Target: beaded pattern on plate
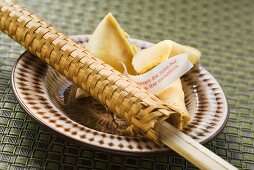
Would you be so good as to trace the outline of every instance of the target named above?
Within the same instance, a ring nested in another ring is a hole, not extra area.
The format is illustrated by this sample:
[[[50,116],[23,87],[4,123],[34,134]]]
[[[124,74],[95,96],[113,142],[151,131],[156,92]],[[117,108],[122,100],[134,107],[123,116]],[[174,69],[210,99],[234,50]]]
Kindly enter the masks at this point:
[[[99,148],[125,152],[142,153],[149,152],[151,153],[165,151],[169,149],[160,146],[142,137],[134,137],[120,136],[100,131],[87,127],[81,122],[76,122],[65,112],[64,107],[59,101],[59,98],[62,98],[61,93],[55,93],[55,91],[61,91],[68,88],[72,83],[53,69],[49,67],[38,59],[33,56],[29,53],[24,53],[18,62],[13,77],[16,90],[16,94],[25,107],[27,112],[29,113],[39,121],[57,132],[63,135],[78,141],[84,144],[92,145]],[[186,127],[183,131],[199,142],[206,142],[212,138],[214,134],[217,134],[221,129],[227,117],[227,110],[225,97],[220,87],[216,81],[206,70],[201,67],[193,69],[182,78],[183,86],[186,97],[186,104],[189,111],[193,118],[191,122]],[[147,42],[138,40],[131,40],[131,42],[136,43],[139,48],[147,48],[152,44]],[[89,39],[89,36],[77,36],[73,38],[83,44]],[[88,108],[92,106],[88,104]]]

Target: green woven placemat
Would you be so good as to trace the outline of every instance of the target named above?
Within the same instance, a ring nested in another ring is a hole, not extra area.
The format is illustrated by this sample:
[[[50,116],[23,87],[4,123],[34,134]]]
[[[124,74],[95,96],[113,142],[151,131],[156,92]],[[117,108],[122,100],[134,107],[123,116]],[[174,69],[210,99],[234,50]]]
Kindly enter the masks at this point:
[[[187,44],[199,48],[203,53],[202,64],[215,76],[222,86],[227,96],[230,109],[229,123],[220,135],[209,143],[207,147],[240,169],[254,169],[254,60],[254,11],[254,4],[252,0],[233,1],[200,1],[189,1],[185,0],[169,1],[140,1],[105,1],[95,0],[91,1],[83,0],[73,2],[68,0],[19,0],[18,2],[26,6],[49,21],[69,35],[91,33],[106,13],[112,12],[124,29],[133,37],[155,42],[165,39],[171,39],[183,44]],[[22,47],[1,33],[0,38],[0,169],[102,169],[156,169],[160,170],[173,169],[197,169],[184,159],[175,153],[165,156],[143,157],[132,157],[115,155],[105,152],[101,152],[77,145],[60,138],[44,130],[24,112],[16,101],[11,90],[10,77],[12,67],[19,55],[24,51]]]

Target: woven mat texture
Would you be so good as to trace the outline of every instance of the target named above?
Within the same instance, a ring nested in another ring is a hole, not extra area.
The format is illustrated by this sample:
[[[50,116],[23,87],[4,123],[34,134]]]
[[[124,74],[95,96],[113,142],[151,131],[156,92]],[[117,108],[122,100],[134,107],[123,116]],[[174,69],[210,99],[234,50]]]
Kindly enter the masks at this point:
[[[183,44],[187,44],[198,48],[203,52],[202,65],[212,73],[222,86],[227,96],[230,109],[229,121],[221,134],[207,145],[208,148],[240,169],[254,169],[254,45],[254,4],[252,0],[213,0],[209,1],[201,0],[192,1],[184,0],[161,0],[153,1],[137,0],[133,1],[121,0],[107,0],[79,0],[74,1],[66,0],[18,0],[18,1],[49,21],[68,35],[92,33],[98,23],[107,12],[112,12],[122,26],[132,37],[155,42],[165,39],[171,39]],[[12,68],[16,60],[25,49],[11,40],[1,32],[0,37],[0,169],[120,169],[156,169],[160,170],[173,169],[197,169],[181,157],[174,153],[166,156],[140,157],[121,156],[89,149],[89,148],[71,143],[44,130],[23,111],[15,99],[11,87],[10,77]]]

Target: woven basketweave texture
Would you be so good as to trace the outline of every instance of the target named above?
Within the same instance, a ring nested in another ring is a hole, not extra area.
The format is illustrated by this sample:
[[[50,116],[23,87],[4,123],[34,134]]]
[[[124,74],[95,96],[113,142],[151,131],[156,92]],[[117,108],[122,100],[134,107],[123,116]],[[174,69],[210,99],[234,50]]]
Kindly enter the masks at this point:
[[[99,60],[83,47],[72,40],[66,35],[61,33],[42,19],[33,14],[34,13],[16,4],[11,4],[1,1],[0,4],[1,14],[0,12],[1,22],[0,29],[10,37],[19,43],[33,54],[54,68],[81,87],[90,93],[92,97],[98,100],[103,104],[111,111],[115,113],[120,117],[123,118],[131,124],[130,128],[127,128],[126,132],[132,135],[137,132],[140,132],[155,142],[159,142],[157,135],[154,129],[155,123],[160,120],[164,120],[176,113],[172,108],[153,95],[147,92],[126,78],[120,73],[108,65]]]
[[[17,2],[23,4],[48,20],[69,35],[91,33],[102,18],[108,12],[112,12],[126,31],[133,37],[155,42],[165,39],[171,39],[177,42],[197,47],[203,52],[202,64],[215,76],[222,86],[228,98],[230,110],[229,122],[223,132],[208,145],[210,149],[240,169],[254,169],[254,106],[254,83],[253,79],[254,67],[253,45],[254,41],[253,28],[254,6],[251,0],[239,1],[156,1],[152,2],[140,1],[74,1],[53,1],[49,0],[41,1],[26,0]],[[121,156],[89,149],[66,141],[44,130],[21,110],[14,97],[10,85],[10,75],[13,64],[20,54],[24,51],[22,47],[3,34],[0,34],[0,151],[0,169],[14,168],[57,169],[155,169],[196,169],[186,161],[186,160],[174,153],[166,156],[142,157],[135,157]]]

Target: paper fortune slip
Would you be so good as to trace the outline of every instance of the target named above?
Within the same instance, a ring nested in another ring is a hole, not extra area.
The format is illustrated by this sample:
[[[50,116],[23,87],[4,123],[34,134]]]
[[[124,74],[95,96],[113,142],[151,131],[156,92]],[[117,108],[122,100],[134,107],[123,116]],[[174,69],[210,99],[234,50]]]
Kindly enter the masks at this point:
[[[188,54],[180,54],[169,58],[155,67],[149,71],[143,74],[139,75],[130,75],[124,63],[122,63],[122,64],[124,68],[124,75],[131,79],[133,81],[137,84],[141,86],[145,89],[149,91],[151,93],[156,94],[162,91],[175,81],[180,77],[190,70],[193,66],[193,65],[188,59]]]

